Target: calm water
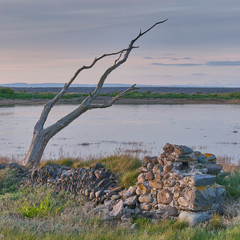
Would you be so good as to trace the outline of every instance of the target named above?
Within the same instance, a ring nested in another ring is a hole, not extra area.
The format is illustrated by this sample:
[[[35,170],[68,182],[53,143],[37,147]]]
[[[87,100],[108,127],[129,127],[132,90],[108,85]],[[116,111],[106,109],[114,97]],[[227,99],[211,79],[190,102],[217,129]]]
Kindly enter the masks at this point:
[[[227,156],[232,157],[235,164],[240,158],[240,105],[207,105],[115,105],[108,109],[94,110],[88,112],[81,116],[70,125],[55,136],[49,143],[44,154],[44,159],[52,159],[60,157],[82,157],[86,158],[90,156],[106,155],[119,151],[126,151],[135,152],[142,150],[141,154],[157,155],[162,152],[162,148],[166,142],[187,145],[203,152],[210,152],[220,156]],[[25,155],[31,140],[33,127],[38,118],[43,106],[17,106],[13,107],[0,107],[0,156],[14,157],[22,159]],[[55,107],[49,117],[48,125],[54,122],[62,116],[77,107],[73,105],[60,105]]]

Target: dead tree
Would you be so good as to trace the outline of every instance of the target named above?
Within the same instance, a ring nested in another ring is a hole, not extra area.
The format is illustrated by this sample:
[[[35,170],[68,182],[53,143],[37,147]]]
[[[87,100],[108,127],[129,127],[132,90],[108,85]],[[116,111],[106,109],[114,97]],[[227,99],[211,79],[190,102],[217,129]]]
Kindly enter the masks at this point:
[[[106,108],[111,106],[122,96],[126,94],[135,89],[135,85],[132,86],[111,99],[107,102],[103,104],[92,104],[93,100],[97,97],[106,79],[110,73],[121,65],[127,60],[130,53],[134,48],[138,48],[138,46],[134,46],[134,43],[141,37],[152,29],[157,25],[165,22],[168,19],[158,22],[153,25],[145,31],[138,34],[137,37],[132,40],[131,41],[128,47],[117,52],[106,54],[94,59],[92,63],[88,66],[83,66],[77,70],[73,77],[64,86],[58,94],[44,106],[41,115],[34,128],[33,137],[27,154],[23,162],[23,165],[28,166],[32,166],[40,164],[41,159],[45,148],[49,140],[60,131],[67,126],[74,120],[87,111],[98,108]],[[99,61],[104,58],[111,56],[116,56],[116,58],[112,66],[111,66],[104,72],[99,81],[94,91],[89,94],[81,103],[77,108],[70,113],[60,119],[55,123],[48,127],[44,128],[44,125],[48,117],[49,113],[53,107],[68,89],[69,87],[76,78],[83,70],[90,69]]]

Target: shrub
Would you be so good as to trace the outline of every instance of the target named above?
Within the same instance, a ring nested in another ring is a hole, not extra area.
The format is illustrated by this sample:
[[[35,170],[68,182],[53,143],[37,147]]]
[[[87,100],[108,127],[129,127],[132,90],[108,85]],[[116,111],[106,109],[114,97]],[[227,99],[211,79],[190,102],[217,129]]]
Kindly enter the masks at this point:
[[[51,200],[48,193],[46,197],[46,198],[40,202],[39,206],[35,204],[31,204],[27,202],[23,203],[19,209],[18,208],[18,212],[22,214],[23,217],[31,218],[34,217],[42,217],[50,215],[51,213],[55,215],[56,214],[61,210],[65,207],[64,206],[56,207],[56,203],[52,198]]]
[[[4,87],[0,87],[0,94],[10,94],[10,95],[15,93],[15,91],[13,89]]]

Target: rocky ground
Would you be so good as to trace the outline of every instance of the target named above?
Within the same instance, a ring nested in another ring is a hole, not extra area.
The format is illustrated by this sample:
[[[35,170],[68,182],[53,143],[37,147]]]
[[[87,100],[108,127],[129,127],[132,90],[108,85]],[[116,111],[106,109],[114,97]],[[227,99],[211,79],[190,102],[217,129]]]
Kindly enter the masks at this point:
[[[37,187],[44,185],[51,186],[57,192],[64,190],[74,194],[84,196],[89,200],[84,207],[85,211],[101,215],[104,221],[118,220],[123,224],[128,224],[132,222],[133,216],[148,218],[152,220],[162,220],[168,218],[172,218],[186,221],[191,225],[196,225],[204,221],[209,220],[212,214],[217,212],[221,213],[225,210],[222,206],[226,192],[223,186],[216,184],[216,175],[223,174],[222,167],[216,164],[216,157],[212,154],[203,154],[199,152],[195,152],[186,146],[166,144],[163,149],[163,153],[157,157],[145,157],[142,166],[138,170],[139,175],[136,184],[127,189],[118,186],[118,182],[114,175],[100,163],[92,164],[90,168],[80,168],[72,169],[68,167],[56,164],[49,165],[42,167],[36,167],[29,169],[15,163],[9,164],[9,168],[18,170],[22,177],[23,185],[31,185]],[[7,164],[1,164],[0,169],[6,168]]]

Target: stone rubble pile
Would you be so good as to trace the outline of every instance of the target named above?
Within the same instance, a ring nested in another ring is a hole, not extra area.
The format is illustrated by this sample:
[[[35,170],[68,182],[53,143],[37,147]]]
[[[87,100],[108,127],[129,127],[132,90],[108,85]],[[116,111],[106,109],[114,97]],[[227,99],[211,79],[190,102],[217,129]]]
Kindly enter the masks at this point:
[[[121,191],[122,187],[118,187],[118,183],[116,179],[112,173],[108,170],[100,163],[93,164],[89,169],[83,168],[72,169],[68,167],[57,164],[49,165],[39,168],[37,167],[31,170],[31,172],[28,176],[27,182],[32,185],[44,185],[42,184],[52,185],[57,192],[62,190],[66,191],[71,192],[77,195],[83,195],[87,197],[91,200],[93,200],[97,203],[103,203],[108,197],[111,192]]]
[[[84,207],[86,211],[96,214],[100,213],[105,220],[121,220],[122,224],[131,222],[133,216],[139,216],[154,219],[176,218],[188,221],[190,225],[194,225],[209,219],[211,214],[220,210],[225,197],[225,189],[216,183],[216,175],[223,173],[222,167],[216,164],[216,157],[212,154],[205,154],[195,151],[188,147],[180,145],[174,145],[167,143],[163,149],[163,153],[156,157],[145,157],[142,166],[137,170],[139,173],[136,184],[128,189],[121,188],[113,174],[100,163],[93,164],[89,169],[83,168],[74,169],[56,164],[41,167],[37,167],[28,170],[23,167],[14,165],[10,167],[20,168],[24,176],[25,184],[30,184],[35,186],[45,184],[53,186],[56,191],[66,190],[76,195],[83,195],[92,201],[87,202]]]

